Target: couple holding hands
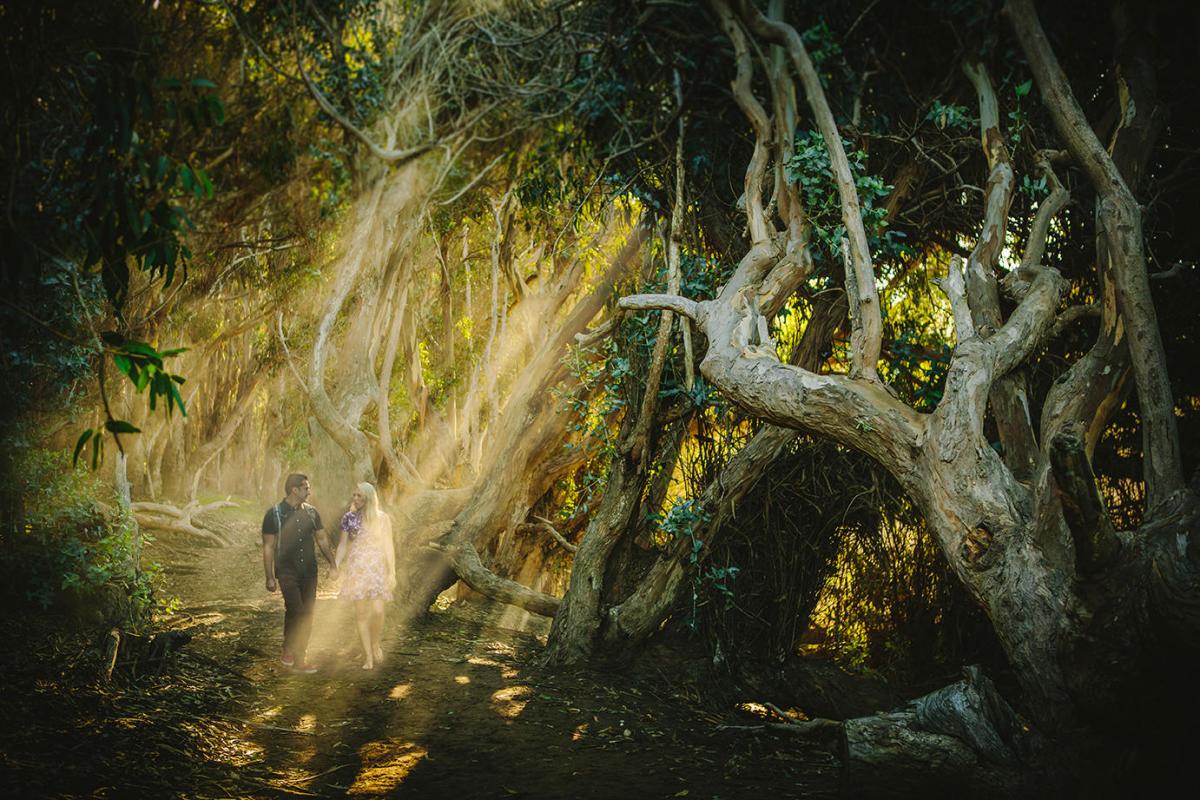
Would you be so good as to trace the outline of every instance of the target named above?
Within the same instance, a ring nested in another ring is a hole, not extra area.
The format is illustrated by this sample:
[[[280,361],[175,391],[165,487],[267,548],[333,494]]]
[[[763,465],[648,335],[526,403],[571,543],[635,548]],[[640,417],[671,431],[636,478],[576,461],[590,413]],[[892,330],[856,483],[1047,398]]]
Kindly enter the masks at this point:
[[[267,511],[262,524],[264,570],[267,591],[280,590],[284,597],[285,611],[281,665],[305,673],[315,673],[318,668],[307,661],[306,654],[316,597],[317,577],[316,550],[318,546],[330,565],[330,577],[344,576],[338,598],[354,602],[357,629],[364,653],[363,670],[370,670],[384,658],[381,644],[386,602],[390,601],[396,584],[394,547],[390,520],[380,506],[374,485],[365,482],[358,484],[352,495],[349,508],[340,521],[341,534],[335,555],[331,548],[318,511],[306,502],[312,491],[308,477],[294,472],[285,480],[285,498]]]

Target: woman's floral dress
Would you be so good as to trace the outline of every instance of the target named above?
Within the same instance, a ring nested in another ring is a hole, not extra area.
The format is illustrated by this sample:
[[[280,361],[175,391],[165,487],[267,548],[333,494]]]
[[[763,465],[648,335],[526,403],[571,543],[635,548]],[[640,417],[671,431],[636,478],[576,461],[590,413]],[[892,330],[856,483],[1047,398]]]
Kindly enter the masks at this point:
[[[382,540],[386,533],[364,525],[360,514],[353,510],[346,513],[341,520],[340,530],[348,537],[348,551],[343,568],[343,580],[339,595],[340,599],[359,600],[381,598],[391,601],[392,595],[389,585],[391,577],[383,547],[392,545]]]

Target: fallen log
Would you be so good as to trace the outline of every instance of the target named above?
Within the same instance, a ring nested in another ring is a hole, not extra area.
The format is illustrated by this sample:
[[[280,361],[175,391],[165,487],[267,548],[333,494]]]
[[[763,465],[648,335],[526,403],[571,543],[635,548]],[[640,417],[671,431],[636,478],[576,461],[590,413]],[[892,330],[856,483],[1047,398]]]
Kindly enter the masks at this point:
[[[202,505],[194,500],[182,508],[167,503],[141,502],[131,503],[131,510],[140,526],[149,529],[187,534],[213,543],[217,546],[228,546],[233,543],[220,532],[204,527],[194,519],[197,515],[220,508],[237,506],[235,503],[227,499]]]

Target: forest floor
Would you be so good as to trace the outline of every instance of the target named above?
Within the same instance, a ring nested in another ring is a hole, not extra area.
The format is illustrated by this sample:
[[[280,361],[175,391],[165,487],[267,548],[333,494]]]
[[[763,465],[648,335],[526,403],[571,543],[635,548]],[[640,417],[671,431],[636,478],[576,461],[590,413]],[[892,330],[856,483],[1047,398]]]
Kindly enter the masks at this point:
[[[49,621],[6,618],[0,626],[5,645],[0,651],[0,791],[6,797],[173,797],[658,798],[828,797],[836,793],[836,763],[828,751],[792,736],[735,729],[762,721],[733,705],[714,704],[696,684],[665,667],[634,671],[562,673],[540,667],[548,621],[517,616],[508,609],[474,603],[448,605],[406,625],[389,620],[383,665],[363,671],[351,613],[322,572],[310,658],[321,670],[312,676],[288,671],[279,664],[283,600],[263,588],[260,548],[255,526],[244,516],[222,520],[237,542],[226,548],[200,547],[168,533],[147,547],[146,558],[163,564],[167,593],[179,597],[180,607],[159,624],[193,637],[156,674],[120,663],[110,683],[96,679],[97,641],[46,626],[32,638],[29,630]]]

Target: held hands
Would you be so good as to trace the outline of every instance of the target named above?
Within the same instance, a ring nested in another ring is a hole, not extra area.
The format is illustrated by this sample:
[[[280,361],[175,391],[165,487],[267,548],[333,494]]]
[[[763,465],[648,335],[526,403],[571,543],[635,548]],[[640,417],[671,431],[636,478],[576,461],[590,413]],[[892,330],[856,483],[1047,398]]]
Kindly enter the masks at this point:
[[[330,580],[337,580],[339,575],[338,568],[336,564],[331,564],[329,568],[328,576]]]

